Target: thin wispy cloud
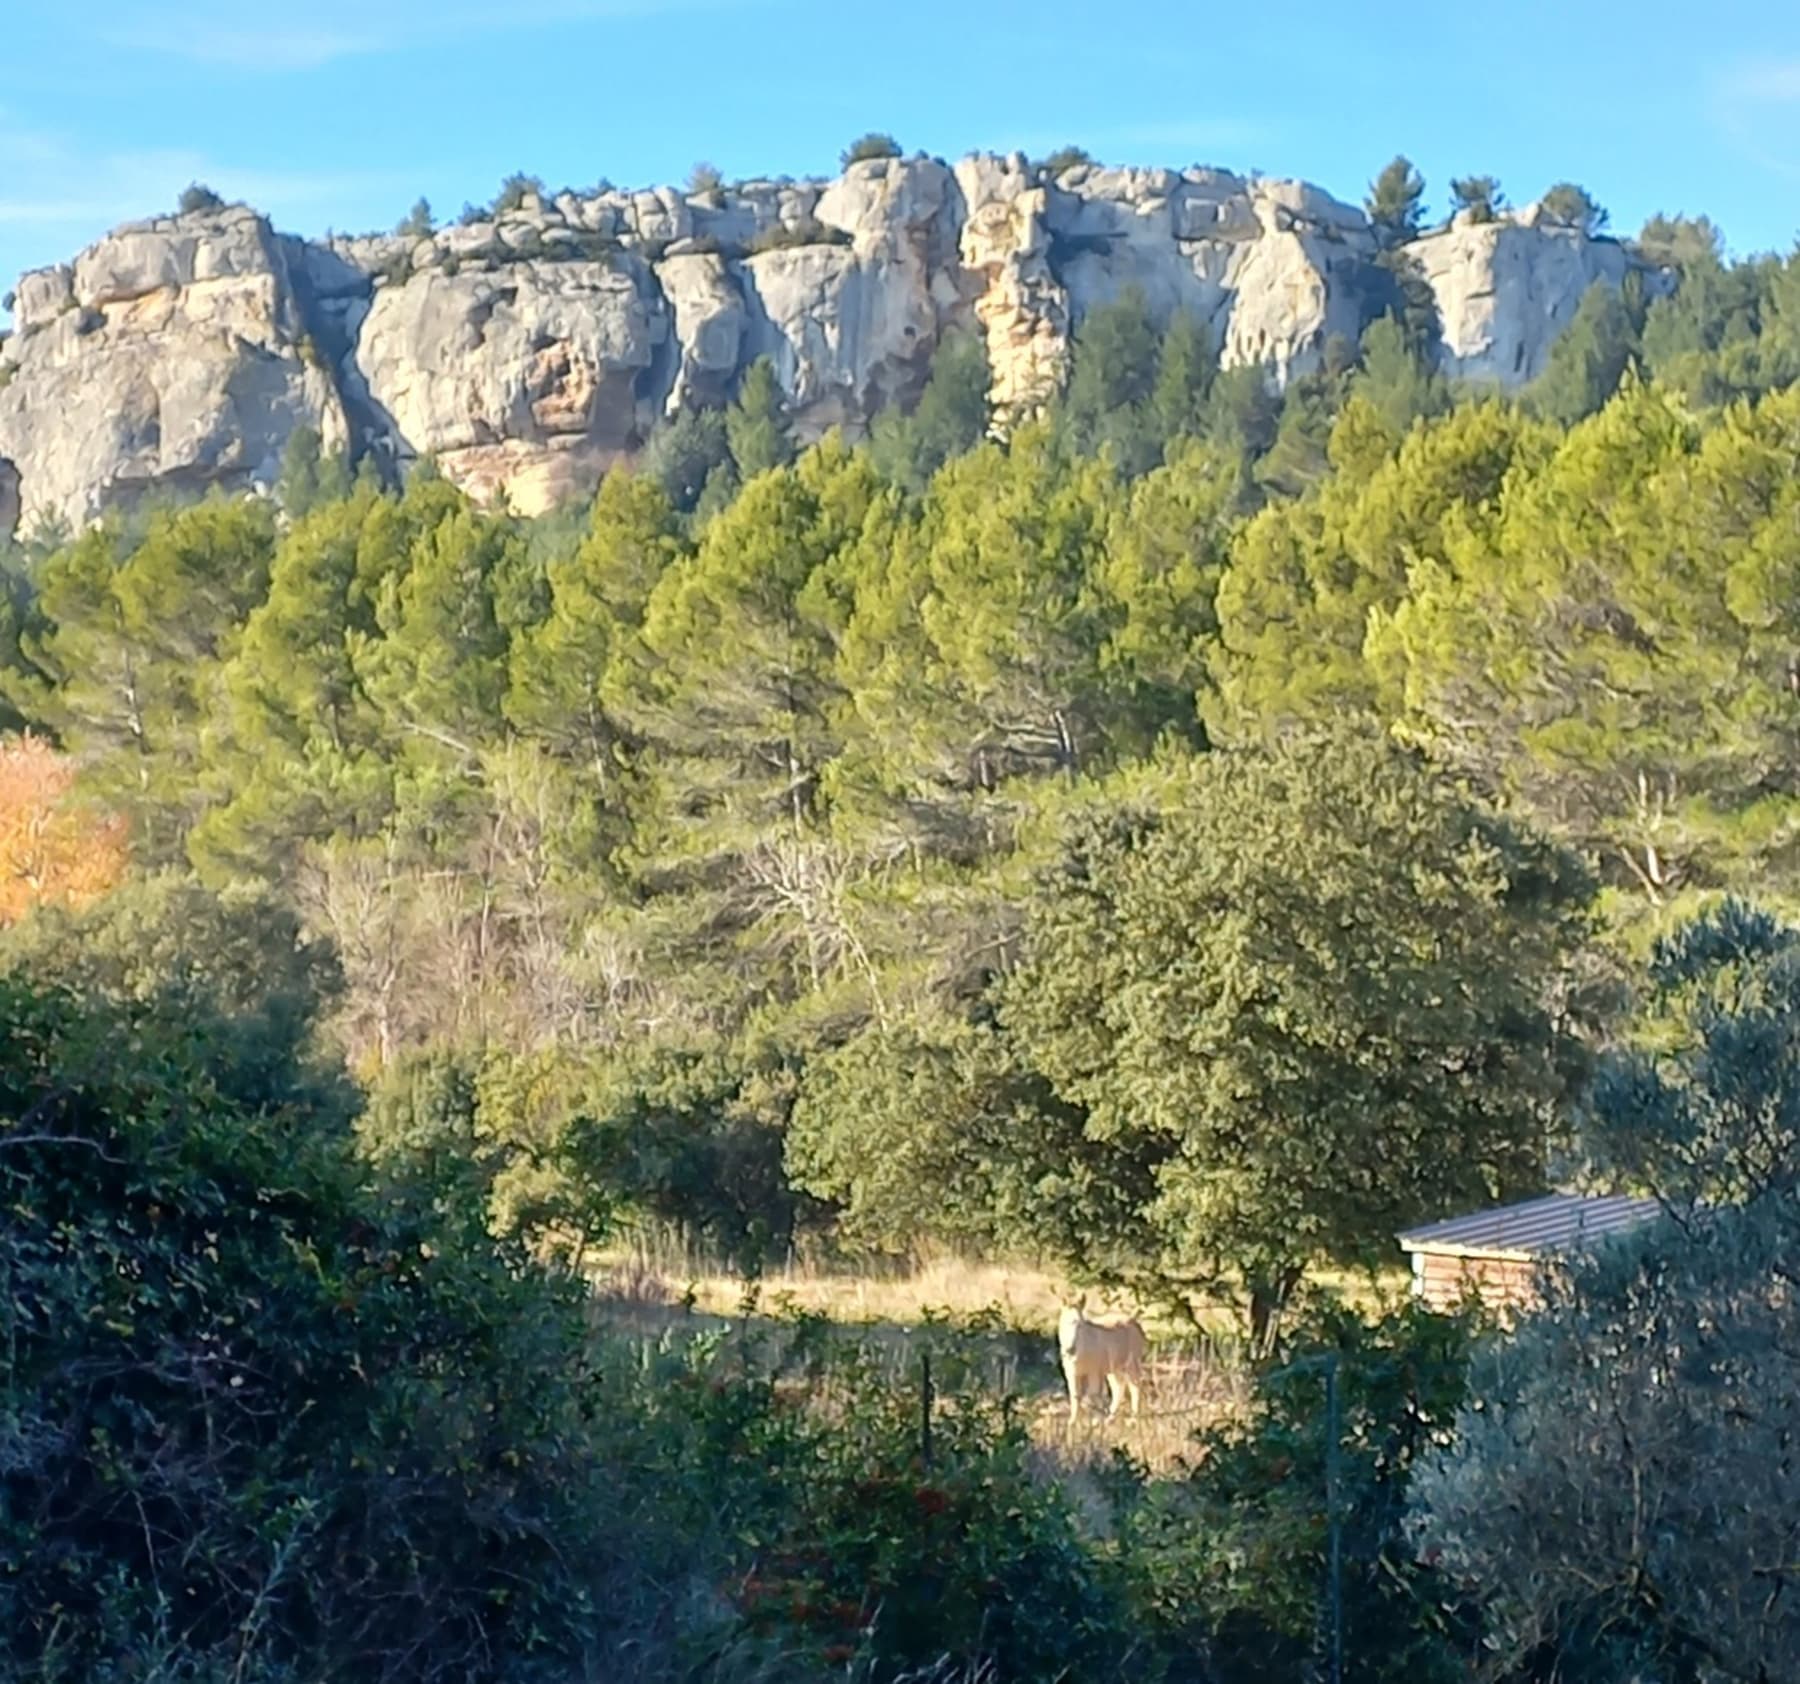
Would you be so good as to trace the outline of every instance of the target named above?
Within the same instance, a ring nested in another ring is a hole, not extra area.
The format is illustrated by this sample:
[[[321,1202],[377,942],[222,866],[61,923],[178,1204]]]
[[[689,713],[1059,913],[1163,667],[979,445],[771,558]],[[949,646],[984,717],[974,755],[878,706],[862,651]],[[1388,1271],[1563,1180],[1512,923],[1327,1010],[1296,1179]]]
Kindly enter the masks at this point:
[[[1722,91],[1735,97],[1759,102],[1800,103],[1800,58],[1755,61],[1736,67],[1721,78]]]
[[[123,50],[166,53],[202,65],[250,71],[304,71],[322,68],[338,60],[382,50],[384,43],[379,35],[315,29],[258,31],[204,28],[182,30],[137,28],[104,33],[106,44]]]
[[[202,179],[228,198],[245,200],[278,216],[302,214],[315,207],[333,205],[364,191],[405,191],[409,179],[396,171],[289,171],[237,167],[196,150],[148,149],[85,154],[55,133],[18,126],[0,111],[0,178],[15,190],[0,197],[0,224],[92,230],[154,212],[159,206],[172,208],[183,186]],[[20,180],[30,181],[29,193],[17,192]]]
[[[211,0],[163,8],[122,27],[99,29],[99,40],[117,49],[162,54],[199,65],[245,72],[307,72],[350,58],[401,51],[428,42],[521,32],[565,23],[646,17],[745,3],[741,0],[531,0],[505,7],[483,4],[424,6],[412,0],[391,0],[382,8],[338,0],[314,7],[314,19],[304,28],[244,29],[236,7]]]
[[[1800,179],[1800,56],[1772,56],[1741,61],[1714,75],[1707,92],[1707,107],[1712,124],[1746,161],[1785,178]]]

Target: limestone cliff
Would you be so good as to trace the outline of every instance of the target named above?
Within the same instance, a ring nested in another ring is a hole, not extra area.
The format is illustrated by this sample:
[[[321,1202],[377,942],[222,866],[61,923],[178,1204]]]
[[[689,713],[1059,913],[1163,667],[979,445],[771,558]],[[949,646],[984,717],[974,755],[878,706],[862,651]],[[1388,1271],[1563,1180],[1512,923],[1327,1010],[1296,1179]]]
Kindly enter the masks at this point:
[[[1281,382],[1315,365],[1331,335],[1353,340],[1383,294],[1365,216],[1309,185],[1199,170],[1072,168],[1053,180],[1023,158],[976,155],[952,167],[928,158],[859,162],[834,181],[558,196],[430,234],[309,242],[280,234],[238,206],[125,226],[67,265],[26,275],[15,293],[15,333],[0,346],[0,529],[52,519],[75,525],[155,489],[266,486],[294,429],[305,426],[397,466],[427,453],[478,496],[502,490],[528,512],[584,489],[668,413],[725,400],[752,359],[770,357],[806,436],[836,425],[858,431],[882,405],[910,399],[947,331],[972,330],[986,341],[997,408],[1014,416],[1044,402],[1066,373],[1072,332],[1086,311],[1136,286],[1161,318],[1185,310],[1207,324],[1227,364],[1263,364]],[[1425,236],[1408,249],[1438,298],[1446,370],[1511,386],[1533,377],[1590,283],[1619,284],[1636,261],[1623,245],[1541,225],[1529,213]]]
[[[118,230],[66,266],[24,277],[15,302],[16,331],[0,354],[0,487],[16,482],[16,497],[0,489],[0,509],[16,502],[27,526],[46,516],[76,526],[155,487],[249,486],[272,478],[287,437],[300,425],[312,426],[336,446],[349,436],[337,378],[307,330],[281,245],[262,218],[240,208],[209,216],[137,224]]]
[[[1461,217],[1451,229],[1419,239],[1407,249],[1434,290],[1440,319],[1443,367],[1453,375],[1515,385],[1531,380],[1543,371],[1552,344],[1574,315],[1584,293],[1597,281],[1617,287],[1637,263],[1626,248],[1614,241],[1590,239],[1571,229],[1540,225],[1534,206],[1514,218],[1480,224]]]

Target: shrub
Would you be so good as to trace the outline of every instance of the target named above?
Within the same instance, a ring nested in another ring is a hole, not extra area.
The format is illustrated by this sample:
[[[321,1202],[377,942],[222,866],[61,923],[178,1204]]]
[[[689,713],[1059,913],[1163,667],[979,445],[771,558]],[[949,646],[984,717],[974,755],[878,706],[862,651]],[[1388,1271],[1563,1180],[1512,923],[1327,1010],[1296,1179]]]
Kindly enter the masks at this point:
[[[708,195],[718,193],[723,188],[723,178],[721,173],[713,164],[702,161],[695,164],[690,171],[687,184],[688,192],[693,195]]]
[[[180,195],[178,202],[178,213],[185,215],[216,211],[225,207],[225,200],[210,187],[198,182],[192,182]]]
[[[729,1589],[751,1630],[801,1643],[814,1664],[841,1665],[854,1654],[859,1671],[872,1679],[893,1679],[937,1664],[943,1676],[1050,1681],[1154,1676],[1158,1658],[1141,1643],[1126,1572],[1085,1537],[1066,1489],[1040,1479],[1017,1401],[984,1387],[972,1344],[942,1325],[930,1325],[910,1344],[897,1372],[891,1352],[829,1336],[819,1321],[801,1316],[790,1323],[786,1363],[828,1407],[806,1413],[783,1407],[785,1388],[766,1364],[757,1372],[739,1355],[740,1383],[725,1393],[700,1394],[702,1430],[682,1434],[698,1451],[686,1483],[716,1492],[742,1527],[764,1542]],[[933,1375],[930,1444],[925,1443],[921,1359],[929,1356]],[[671,1395],[691,1411],[678,1386]]]
[[[794,1090],[790,1071],[706,1052],[679,1051],[634,1058],[601,1072],[577,1102],[558,1152],[568,1178],[595,1196],[616,1199],[638,1213],[681,1228],[713,1250],[751,1270],[788,1250],[801,1230],[819,1221],[820,1206],[788,1185],[782,1166],[783,1139]],[[509,1109],[520,1117],[524,1108],[514,1100]]]
[[[1573,1260],[1510,1345],[1494,1350],[1478,1369],[1479,1401],[1459,1416],[1455,1440],[1418,1470],[1414,1539],[1482,1602],[1491,1673],[1511,1679],[1551,1676],[1610,1684],[1649,1679],[1773,1679],[1800,1677],[1800,1612],[1774,1589],[1745,1594],[1786,1560],[1800,1488],[1791,1453],[1800,1419],[1791,1261],[1800,1242],[1800,1206],[1788,1190],[1619,1236]],[[1746,1039],[1736,1049],[1747,1064],[1761,1063],[1766,1045]],[[1753,1135],[1768,1113],[1738,1110]],[[1734,1112],[1740,1095],[1727,1087],[1726,1107]]]
[[[812,217],[795,224],[776,224],[759,232],[748,244],[750,256],[772,251],[818,245],[847,246],[852,243],[852,237],[847,230],[827,225]]]
[[[857,163],[867,161],[900,158],[902,149],[892,136],[884,133],[870,132],[853,141],[841,154],[841,164],[846,169]]]
[[[1592,238],[1597,236],[1606,228],[1610,214],[1577,184],[1564,182],[1551,187],[1543,196],[1539,208],[1543,220],[1553,225],[1574,229]]]
[[[1217,1684],[1257,1684],[1313,1677],[1329,1592],[1329,1521],[1325,1499],[1329,1449],[1324,1365],[1336,1362],[1340,1426],[1334,1475],[1340,1536],[1344,1642],[1362,1684],[1449,1684],[1464,1677],[1474,1634],[1470,1612],[1449,1582],[1416,1558],[1403,1533],[1413,1468],[1446,1441],[1466,1388],[1472,1321],[1431,1313],[1412,1303],[1367,1322],[1347,1310],[1325,1306],[1293,1342],[1294,1360],[1259,1375],[1247,1414],[1199,1435],[1192,1474],[1183,1482],[1123,1488],[1118,1526],[1131,1545],[1143,1599],[1177,1625],[1162,1635],[1171,1642],[1189,1620],[1203,1624]]]
[[[618,1394],[589,1384],[583,1293],[480,1234],[464,1207],[424,1182],[367,1183],[348,1152],[343,1128],[311,1102],[304,1071],[268,1069],[236,1030],[182,992],[129,1000],[30,979],[17,968],[0,976],[0,1338],[0,1620],[9,1636],[0,1676],[44,1681],[143,1676],[159,1657],[173,1676],[365,1676],[397,1681],[501,1676],[533,1660],[568,1672],[583,1654],[653,1634],[694,1545],[658,1520],[682,1499],[627,1471],[668,1459],[604,1419]]]
[[[393,251],[380,262],[375,271],[376,277],[383,283],[390,286],[404,286],[415,274],[415,266],[411,248],[402,247]]]
[[[429,201],[422,196],[414,205],[406,217],[395,228],[396,235],[416,239],[429,238],[435,231],[435,223]]]
[[[40,738],[29,735],[0,742],[0,930],[40,903],[85,904],[113,888],[125,868],[127,853],[125,825],[117,816],[84,810],[69,801],[74,775],[74,764]],[[0,578],[0,610],[10,609],[5,579]],[[0,364],[0,389],[12,370]]]
[[[1079,146],[1069,145],[1054,150],[1043,162],[1041,167],[1043,174],[1053,180],[1072,168],[1092,165],[1095,161],[1091,154]]]
[[[535,198],[541,201],[545,191],[541,178],[523,173],[515,173],[504,180],[492,208],[494,215],[498,216],[523,209],[528,199]]]

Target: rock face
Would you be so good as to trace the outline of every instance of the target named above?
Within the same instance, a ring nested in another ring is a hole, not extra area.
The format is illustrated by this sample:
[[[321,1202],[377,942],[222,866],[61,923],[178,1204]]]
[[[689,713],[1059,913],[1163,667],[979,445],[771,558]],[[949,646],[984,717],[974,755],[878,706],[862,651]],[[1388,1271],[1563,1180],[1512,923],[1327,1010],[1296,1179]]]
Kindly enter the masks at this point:
[[[0,458],[0,532],[10,533],[17,528],[21,515],[20,482],[18,471],[10,461]]]
[[[1260,364],[1280,383],[1316,366],[1333,335],[1353,341],[1384,293],[1365,216],[1309,185],[1200,170],[1070,168],[1055,180],[1017,156],[864,161],[833,182],[748,182],[729,188],[524,196],[494,214],[431,233],[308,241],[277,234],[255,213],[238,207],[127,226],[68,263],[24,276],[14,298],[15,333],[0,344],[0,532],[49,520],[77,525],[157,489],[249,488],[271,482],[288,439],[303,426],[397,468],[430,453],[458,483],[531,513],[591,487],[609,462],[637,448],[662,417],[727,400],[751,360],[770,357],[804,436],[863,428],[880,407],[912,398],[947,332],[975,332],[986,344],[997,411],[1014,418],[1043,405],[1067,373],[1072,334],[1087,311],[1137,288],[1160,320],[1186,311],[1208,326],[1226,364]],[[1408,247],[1439,301],[1446,371],[1511,387],[1534,377],[1591,283],[1619,284],[1638,262],[1624,246],[1544,226],[1530,210],[1492,224],[1454,226]]]
[[[211,215],[131,225],[98,243],[72,265],[28,276],[18,295],[18,331],[0,353],[0,454],[15,470],[12,496],[0,487],[0,512],[10,503],[27,528],[46,518],[74,526],[156,489],[246,488],[272,482],[288,438],[300,425],[316,428],[328,443],[340,447],[350,436],[338,388],[300,312],[282,246],[261,218],[241,209]]]
[[[1529,207],[1517,220],[1463,224],[1416,241],[1409,248],[1436,296],[1443,344],[1441,362],[1447,373],[1512,386],[1531,380],[1543,371],[1553,342],[1568,325],[1587,290],[1598,281],[1617,288],[1636,265],[1628,250],[1615,242],[1590,240],[1575,230],[1539,224]]]
[[[606,463],[633,443],[650,419],[639,392],[670,336],[668,311],[641,261],[623,252],[611,260],[508,265],[491,272],[427,269],[376,294],[356,341],[355,361],[367,399],[403,463],[429,449],[449,477],[485,493],[505,486],[521,506],[541,507],[598,478]]]

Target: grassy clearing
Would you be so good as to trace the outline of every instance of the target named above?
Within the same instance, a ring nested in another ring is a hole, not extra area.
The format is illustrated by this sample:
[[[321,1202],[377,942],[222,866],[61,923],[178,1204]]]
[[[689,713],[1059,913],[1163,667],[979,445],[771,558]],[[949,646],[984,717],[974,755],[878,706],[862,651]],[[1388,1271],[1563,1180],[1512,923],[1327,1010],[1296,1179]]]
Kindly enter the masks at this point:
[[[796,1312],[823,1317],[866,1348],[875,1350],[897,1385],[916,1385],[915,1334],[929,1318],[969,1330],[982,1353],[982,1384],[1021,1399],[1047,1474],[1078,1480],[1122,1446],[1156,1471],[1169,1471],[1194,1453],[1194,1434],[1231,1416],[1248,1394],[1234,1318],[1223,1305],[1201,1311],[1205,1335],[1154,1314],[1143,1315],[1152,1350],[1139,1418],[1103,1419],[1087,1407],[1071,1427],[1053,1335],[1059,1307],[1075,1295],[1060,1275],[1030,1265],[938,1257],[907,1267],[828,1268],[800,1261],[766,1272],[755,1287],[678,1245],[642,1237],[595,1258],[596,1314],[606,1325],[652,1339],[753,1324],[771,1335],[779,1351],[782,1319]],[[1372,1306],[1384,1296],[1405,1290],[1404,1271],[1383,1278],[1320,1273],[1316,1284]],[[1139,1306],[1096,1292],[1090,1307],[1133,1311]]]
[[[874,1263],[832,1267],[798,1259],[764,1272],[759,1283],[763,1302],[785,1301],[797,1309],[847,1325],[913,1325],[932,1312],[958,1319],[992,1315],[1011,1330],[1053,1335],[1060,1306],[1075,1299],[1078,1290],[1057,1273],[1026,1262],[985,1262],[943,1255],[903,1265]],[[700,1314],[730,1318],[739,1314],[746,1288],[745,1280],[676,1243],[652,1236],[636,1238],[597,1255],[593,1273],[603,1295],[650,1304],[682,1305]],[[1309,1284],[1369,1311],[1406,1292],[1410,1276],[1398,1265],[1374,1273],[1321,1267],[1309,1274]],[[1194,1329],[1114,1294],[1089,1292],[1090,1309],[1140,1313],[1152,1343],[1193,1338]],[[1231,1305],[1198,1305],[1196,1318],[1220,1348],[1233,1344],[1239,1329]]]

